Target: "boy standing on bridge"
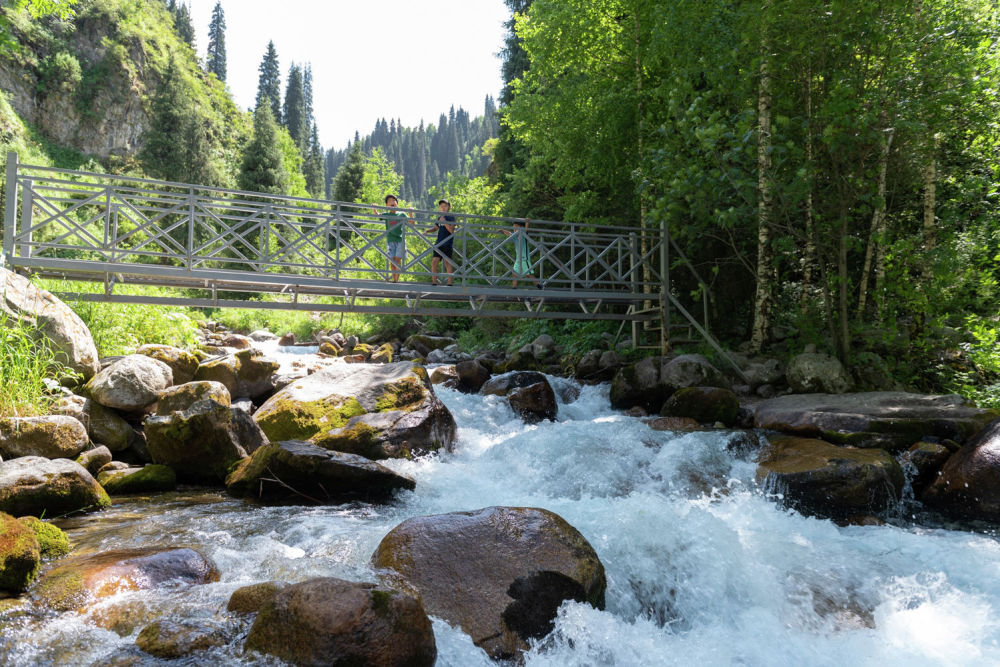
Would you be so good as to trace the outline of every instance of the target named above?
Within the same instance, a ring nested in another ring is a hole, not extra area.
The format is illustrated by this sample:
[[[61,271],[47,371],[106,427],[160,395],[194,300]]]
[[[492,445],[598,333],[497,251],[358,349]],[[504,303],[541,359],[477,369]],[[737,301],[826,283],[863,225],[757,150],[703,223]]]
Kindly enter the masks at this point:
[[[398,199],[394,194],[387,194],[384,201],[389,210],[380,214],[373,206],[372,212],[385,222],[386,227],[387,254],[390,259],[391,269],[391,281],[387,277],[387,282],[398,283],[402,260],[405,255],[405,246],[404,235],[405,223],[412,218],[412,212],[408,215],[401,211],[397,211]]]
[[[448,276],[448,286],[453,286],[453,265],[452,260],[454,236],[456,217],[449,214],[451,206],[449,201],[441,198],[438,202],[439,209],[443,215],[439,216],[437,221],[426,231],[430,232],[437,231],[437,236],[434,248],[434,255],[432,259],[432,285],[437,285],[439,262],[443,260]]]

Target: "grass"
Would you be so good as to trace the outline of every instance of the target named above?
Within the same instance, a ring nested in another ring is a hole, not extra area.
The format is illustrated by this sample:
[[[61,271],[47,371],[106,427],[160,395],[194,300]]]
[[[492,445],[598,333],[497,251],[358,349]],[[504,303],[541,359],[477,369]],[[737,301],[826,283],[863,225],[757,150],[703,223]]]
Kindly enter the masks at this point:
[[[44,414],[52,401],[46,390],[44,379],[50,377],[58,380],[69,374],[55,362],[54,354],[43,336],[33,327],[21,320],[12,321],[0,313],[0,388],[0,417],[29,416]]]

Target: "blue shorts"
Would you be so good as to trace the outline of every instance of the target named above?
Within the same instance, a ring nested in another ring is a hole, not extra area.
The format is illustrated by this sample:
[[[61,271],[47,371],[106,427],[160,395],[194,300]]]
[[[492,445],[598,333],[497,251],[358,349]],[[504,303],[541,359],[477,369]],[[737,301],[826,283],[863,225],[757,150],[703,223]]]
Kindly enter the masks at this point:
[[[388,256],[391,258],[401,258],[405,256],[405,241],[393,242],[391,241],[387,243]]]

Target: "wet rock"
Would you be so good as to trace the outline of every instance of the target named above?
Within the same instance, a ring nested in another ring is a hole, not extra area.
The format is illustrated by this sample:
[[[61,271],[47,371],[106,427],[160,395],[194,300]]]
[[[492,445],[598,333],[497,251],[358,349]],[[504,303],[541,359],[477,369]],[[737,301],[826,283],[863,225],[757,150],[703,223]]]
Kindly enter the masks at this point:
[[[235,334],[231,334],[223,339],[223,346],[226,347],[242,350],[250,349],[252,346],[252,340],[245,336]]]
[[[93,449],[87,450],[83,452],[77,457],[76,462],[83,467],[92,475],[96,477],[99,470],[104,466],[111,462],[113,457],[111,452],[106,446],[100,446]]]
[[[664,359],[660,371],[660,383],[664,388],[667,395],[688,387],[727,387],[724,376],[703,355],[693,354],[687,354],[668,360]]]
[[[74,462],[66,459],[49,459],[28,456],[10,460],[0,463],[0,511],[17,516],[30,515],[52,517],[83,510],[103,509],[111,504],[107,494],[86,469]]]
[[[454,440],[456,427],[453,417],[433,392],[426,370],[409,362],[399,362],[391,364],[347,366],[331,366],[293,383],[273,396],[260,407],[253,417],[271,441],[308,440],[325,448],[376,458],[405,457],[441,448],[450,449]]]
[[[373,363],[392,363],[394,351],[392,344],[387,343],[378,347],[371,355],[369,361]]]
[[[897,452],[929,436],[962,442],[1000,415],[997,411],[979,409],[971,406],[960,396],[936,396],[895,392],[869,392],[865,393],[833,395],[829,394],[788,395],[761,402],[754,408],[755,425],[760,428],[809,437],[820,437],[831,442],[866,447],[878,447]]]
[[[175,621],[164,619],[160,619],[142,629],[136,639],[136,645],[146,653],[162,659],[172,659],[181,658],[190,654],[226,644],[228,639],[223,632],[216,628],[207,627],[190,620]]]
[[[584,601],[603,609],[606,583],[603,565],[586,539],[559,516],[544,509],[493,507],[484,509],[408,519],[388,533],[372,556],[372,566],[385,569],[385,578],[417,593],[429,613],[459,627],[493,658],[511,658],[526,648],[529,639],[542,637],[551,630],[557,609],[565,599]]]
[[[176,385],[165,390],[159,395],[155,412],[156,416],[165,416],[174,412],[186,410],[199,401],[209,399],[223,406],[231,406],[231,395],[223,383],[211,381],[198,381]]]
[[[786,372],[786,378],[793,391],[797,393],[821,393],[840,394],[850,391],[853,386],[851,377],[840,361],[834,357],[821,353],[803,353],[795,357],[789,362]]]
[[[27,329],[47,341],[55,352],[56,360],[82,376],[86,382],[99,371],[98,354],[91,334],[85,323],[64,303],[49,292],[34,285],[26,278],[0,267],[0,314],[7,315],[0,320],[10,324],[21,323],[27,325]]]
[[[337,347],[332,343],[328,341],[325,341],[320,344],[318,351],[319,354],[326,355],[332,357],[340,356],[339,355],[342,349]]]
[[[37,575],[41,560],[40,546],[34,532],[31,528],[8,514],[0,512],[0,590],[16,593],[24,591]]]
[[[105,472],[112,471],[124,470],[128,469],[132,467],[129,463],[122,461],[111,461],[103,466],[98,470],[98,474]]]
[[[911,485],[915,494],[919,495],[928,485],[934,481],[942,467],[952,455],[951,451],[943,445],[935,443],[923,442],[917,442],[900,456],[900,463],[911,472]]]
[[[649,419],[645,421],[652,430],[661,431],[669,431],[688,432],[701,430],[700,422],[688,417],[659,417]]]
[[[464,393],[478,393],[491,377],[490,371],[478,360],[466,360],[460,362],[455,365],[455,371],[457,375],[457,383],[456,388]]]
[[[140,468],[129,468],[122,470],[113,470],[99,473],[97,480],[104,488],[109,495],[122,495],[170,491],[177,487],[176,475],[172,468],[162,465],[150,464]]]
[[[263,439],[251,417],[241,410],[237,410],[207,398],[194,404],[186,410],[165,415],[150,416],[144,422],[148,450],[153,462],[171,467],[180,479],[207,482],[215,482],[224,480],[231,466],[249,455],[244,443],[257,447]]]
[[[612,407],[619,409],[627,409],[638,405],[651,412],[657,412],[663,404],[668,394],[667,390],[660,382],[660,375],[661,357],[648,357],[636,363],[622,367],[615,375],[611,385],[610,398]]]
[[[52,409],[53,414],[67,415],[75,418],[83,423],[91,440],[95,443],[106,446],[111,452],[120,452],[129,448],[137,438],[137,434],[130,424],[115,411],[85,397],[75,395],[65,397],[56,402]]]
[[[580,380],[590,380],[595,379],[600,370],[599,362],[601,357],[602,351],[597,349],[593,349],[584,354],[577,363],[575,369],[575,377]]]
[[[296,337],[294,333],[289,332],[281,336],[278,343],[279,346],[292,346],[296,344]]]
[[[884,511],[900,498],[904,482],[904,476],[901,467],[889,453],[880,449],[860,449],[836,446],[820,440],[778,435],[761,452],[756,478],[769,489],[785,495],[785,503],[803,513],[833,518],[844,518],[852,515],[878,513]]]
[[[456,343],[455,338],[445,337],[439,337],[417,334],[409,337],[405,342],[403,346],[414,350],[425,357],[433,350],[443,349]]]
[[[43,574],[31,591],[32,598],[57,611],[68,611],[80,609],[98,600],[123,592],[155,589],[167,583],[176,584],[197,585],[218,581],[219,575],[212,562],[196,550],[187,547],[173,548],[151,548],[118,550],[67,558]]]
[[[280,365],[277,361],[267,358],[257,349],[249,349],[204,362],[198,368],[195,374],[195,380],[220,382],[225,386],[233,398],[248,397],[252,399],[261,398],[273,391],[273,378]]]
[[[51,523],[45,522],[34,516],[24,516],[18,520],[34,533],[38,543],[42,560],[49,560],[62,557],[70,553],[71,547],[68,537],[64,531]]]
[[[249,334],[250,339],[256,342],[265,342],[278,339],[278,336],[267,330],[257,330]]]
[[[526,423],[533,424],[545,420],[555,421],[557,414],[557,406],[555,394],[550,384],[544,378],[543,381],[521,388],[513,390],[508,396],[508,400],[511,407]]]
[[[282,502],[288,500],[308,501],[321,504],[342,502],[355,499],[382,501],[390,499],[395,490],[416,488],[414,481],[362,456],[325,449],[309,442],[299,441],[285,441],[270,444],[260,448],[236,467],[226,480],[228,493],[237,497],[251,497],[270,502]]]
[[[272,599],[276,593],[285,588],[286,584],[278,582],[266,582],[242,587],[233,592],[227,605],[227,611],[238,613],[257,613],[263,605]]]
[[[136,354],[144,355],[160,361],[170,367],[173,374],[173,384],[181,385],[192,381],[199,364],[198,358],[191,352],[174,347],[165,345],[146,344],[141,346],[136,350]]]
[[[89,439],[86,429],[82,423],[74,417],[58,415],[50,415],[41,417],[16,417],[0,419],[0,454],[4,458],[14,458],[24,456],[38,456],[51,459],[64,458],[74,458],[89,446]]]
[[[437,654],[432,625],[419,600],[398,591],[365,583],[355,583],[333,578],[318,578],[290,586],[277,593],[260,611],[246,639],[246,649],[272,655],[295,665],[328,665],[332,667],[395,667],[399,666],[430,667],[435,664]]]
[[[90,380],[86,386],[87,391],[92,399],[103,406],[128,411],[141,411],[155,402],[162,391],[173,384],[173,375],[169,365],[147,356],[135,354],[126,356],[102,370]]]
[[[712,424],[716,422],[721,422],[727,426],[732,426],[736,423],[739,411],[739,400],[735,393],[727,389],[712,387],[686,387],[677,391],[668,398],[660,411],[660,415],[666,417],[689,417],[700,423]]]
[[[535,371],[511,371],[493,377],[483,385],[479,392],[483,395],[492,395],[507,396],[515,390],[547,381],[544,375]]]
[[[457,385],[458,377],[455,366],[447,365],[435,367],[430,373],[430,380],[433,385],[444,384],[450,387]]]
[[[941,469],[939,474],[920,496],[923,502],[934,508],[956,517],[970,519],[979,519],[1000,524],[1000,418],[988,425],[966,445],[950,456]]]

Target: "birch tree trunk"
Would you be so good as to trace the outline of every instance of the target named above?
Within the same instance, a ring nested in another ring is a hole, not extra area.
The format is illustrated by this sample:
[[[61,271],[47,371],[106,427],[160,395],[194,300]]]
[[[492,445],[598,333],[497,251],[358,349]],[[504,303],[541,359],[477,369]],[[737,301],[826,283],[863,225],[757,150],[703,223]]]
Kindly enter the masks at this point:
[[[755,305],[750,345],[752,352],[759,353],[769,339],[771,313],[773,304],[774,278],[774,260],[771,245],[772,204],[773,194],[771,151],[771,110],[772,102],[771,93],[770,54],[769,41],[765,27],[762,43],[762,55],[758,96],[757,159],[758,173],[758,233]],[[765,14],[769,9],[769,3],[764,3],[762,10]]]
[[[888,128],[885,132],[885,141],[880,158],[880,167],[877,191],[878,198],[876,207],[873,213],[869,239],[866,250],[859,290],[859,298],[856,317],[861,318],[866,308],[869,280],[876,248],[880,248],[885,242],[886,187],[888,159],[894,135],[894,128]],[[880,287],[879,280],[875,284]]]
[[[805,225],[805,252],[803,260],[803,271],[802,290],[800,298],[800,310],[804,313],[808,304],[809,290],[812,285],[814,268],[816,260],[816,252],[814,222],[814,195],[813,191],[814,155],[812,128],[812,79],[811,68],[806,73],[805,109],[807,125],[805,144],[805,158],[809,176],[809,188],[806,198]]]
[[[929,148],[924,173],[923,220],[923,243],[925,255],[923,266],[923,279],[925,283],[931,282],[932,274],[932,255],[936,245],[936,226],[935,222],[936,204],[936,157],[939,139],[935,135],[929,142]]]

